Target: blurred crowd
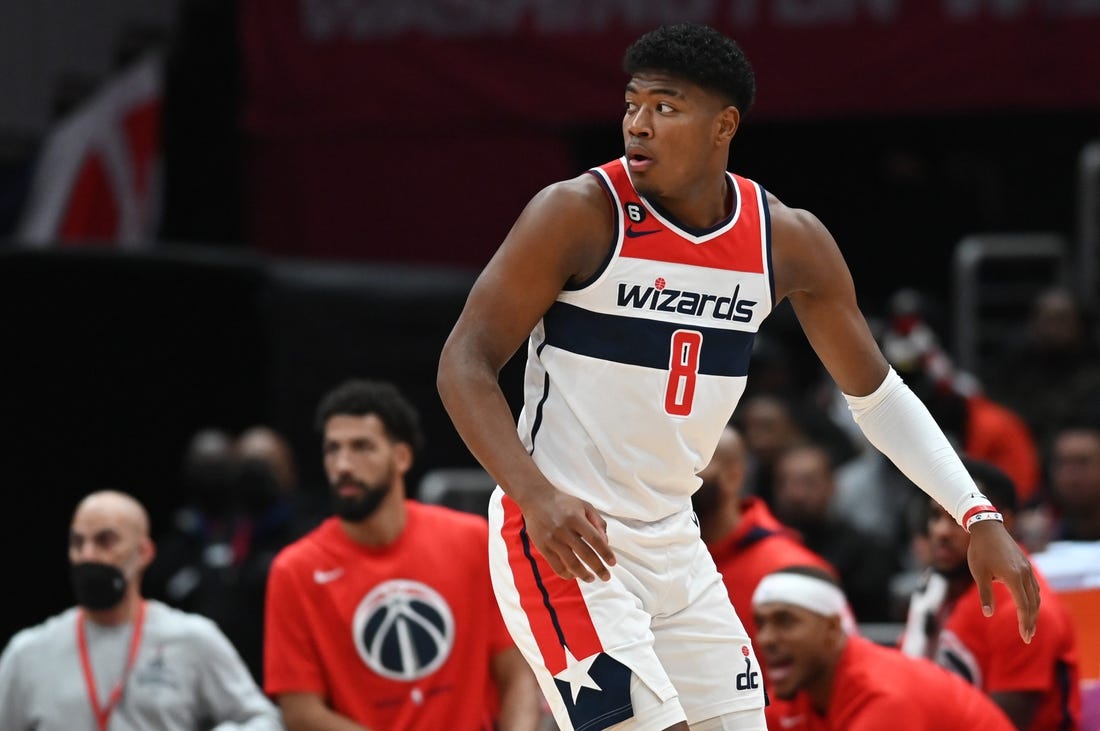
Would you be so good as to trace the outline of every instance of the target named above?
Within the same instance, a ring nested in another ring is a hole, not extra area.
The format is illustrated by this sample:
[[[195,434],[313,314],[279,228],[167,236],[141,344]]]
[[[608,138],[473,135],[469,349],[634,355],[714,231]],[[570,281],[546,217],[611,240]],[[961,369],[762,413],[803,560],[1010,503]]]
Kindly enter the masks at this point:
[[[988,372],[970,373],[956,366],[935,323],[937,314],[915,290],[899,290],[882,318],[871,319],[884,355],[931,411],[962,455],[999,467],[1015,487],[1014,535],[1033,554],[1058,541],[1100,541],[1100,334],[1090,312],[1067,289],[1053,288],[1038,294],[1018,336],[990,358]],[[787,535],[836,571],[859,623],[904,623],[910,600],[932,560],[925,520],[927,496],[865,440],[848,413],[843,397],[823,370],[804,370],[817,361],[791,333],[797,329],[790,311],[782,306],[759,336],[749,387],[730,423],[737,435],[736,499],[744,512],[767,511],[766,530]],[[145,578],[150,595],[217,620],[260,678],[265,572],[279,549],[314,527],[328,513],[327,499],[298,485],[296,458],[282,434],[259,426],[235,436],[216,429],[200,430],[187,447],[182,468],[189,501],[177,511],[171,531],[159,539],[160,554]],[[715,520],[716,500],[706,497],[708,479],[695,504],[705,525]],[[725,439],[716,460],[730,458]]]
[[[988,359],[991,368],[979,374],[958,369],[936,325],[937,314],[916,291],[901,290],[891,299],[887,314],[871,322],[888,361],[925,403],[961,454],[996,466],[1011,478],[1016,490],[1015,536],[1033,554],[1058,541],[1100,541],[1100,336],[1091,313],[1067,290],[1055,288],[1038,294],[1017,337]],[[793,316],[785,306],[778,309],[758,338],[752,380],[731,422],[739,440],[736,501],[768,510],[770,530],[781,531],[835,568],[859,623],[904,623],[910,597],[930,563],[926,496],[864,439],[848,413],[843,398],[825,372],[805,368],[818,362],[796,337]],[[198,431],[184,451],[182,468],[187,497],[166,534],[158,537],[159,554],[144,580],[149,595],[217,620],[258,678],[261,665],[263,598],[268,567],[279,550],[307,532],[329,514],[327,496],[298,485],[296,458],[284,436],[259,425],[235,436],[214,428]],[[705,525],[716,503],[703,492],[695,504]]]
[[[984,361],[992,365],[978,373],[960,369],[945,346],[937,311],[916,291],[900,290],[872,326],[884,354],[948,435],[977,484],[1003,514],[1007,529],[1038,562],[1043,597],[1038,638],[1031,646],[1005,642],[1016,622],[1012,599],[1001,584],[995,619],[984,622],[966,559],[969,535],[861,435],[841,394],[802,339],[789,306],[780,306],[755,341],[753,374],[693,498],[701,532],[749,634],[775,663],[791,664],[797,655],[754,593],[774,572],[796,571],[834,582],[842,598],[835,611],[809,606],[842,632],[818,632],[818,639],[857,633],[872,641],[947,666],[992,697],[1018,729],[1065,728],[1061,719],[1082,719],[1079,728],[1098,729],[1099,697],[1082,714],[1078,673],[1100,662],[1092,638],[1081,634],[1053,586],[1064,589],[1061,561],[1072,561],[1096,577],[1100,547],[1100,333],[1088,309],[1067,290],[1054,288],[1038,293],[1017,335]],[[258,693],[290,682],[265,676],[271,667],[302,670],[303,662],[285,662],[293,639],[305,655],[320,645],[299,636],[306,622],[319,622],[318,637],[332,628],[321,606],[289,609],[321,586],[355,574],[369,584],[369,571],[424,572],[426,582],[448,575],[425,564],[454,565],[459,548],[476,542],[447,540],[441,530],[458,530],[484,503],[474,500],[457,512],[431,507],[426,514],[444,522],[431,528],[417,503],[405,503],[404,478],[420,440],[418,426],[406,436],[391,408],[416,426],[413,408],[388,385],[356,382],[335,391],[319,409],[323,443],[305,459],[324,463],[330,483],[325,491],[306,488],[299,479],[299,460],[285,435],[263,424],[233,434],[215,426],[198,430],[181,449],[180,482],[184,488],[170,523],[150,537],[143,507],[126,496],[99,493],[85,499],[75,516],[71,536],[103,542],[96,520],[129,520],[141,551],[132,601],[151,600],[153,628],[185,625],[205,642],[218,642],[218,630],[240,657],[221,656],[224,671],[251,678],[252,711],[227,705],[224,713],[273,723],[271,707]],[[510,689],[505,680],[523,676],[512,663],[519,657],[499,641],[490,673],[501,690],[500,712],[525,717],[523,728],[552,727],[530,683]],[[48,623],[13,639],[0,666],[0,686],[14,699],[37,656],[30,643],[52,643]],[[112,575],[129,576],[118,547],[70,545],[72,561],[106,569],[80,603],[92,608]],[[290,728],[312,728],[304,719],[333,712],[320,701],[335,690],[321,682],[315,698],[292,693],[278,701]],[[319,551],[327,570],[299,570],[310,591],[301,595],[287,576],[287,556]],[[386,678],[392,662],[431,665],[426,658],[371,656],[372,643],[363,659]],[[463,598],[460,587],[451,604],[473,611],[461,623],[488,628],[490,615]],[[357,660],[321,652],[319,679],[338,666],[361,668]],[[411,594],[382,613],[423,608]],[[480,548],[466,556],[471,566],[487,567]],[[1089,547],[1091,555],[1049,550],[1067,545]],[[284,658],[270,657],[276,625]],[[335,708],[352,716],[377,712],[352,706]],[[279,612],[265,605],[279,584]],[[800,707],[779,706],[770,712],[797,716]],[[998,642],[981,639],[999,621]],[[401,531],[419,525],[415,546]],[[156,655],[139,672],[164,665]],[[449,502],[445,491],[432,493],[440,506]],[[100,614],[120,611],[106,601]],[[420,707],[416,690],[405,701]],[[299,677],[286,687],[310,685]],[[195,614],[210,627],[185,619]],[[369,621],[355,632],[372,632]]]

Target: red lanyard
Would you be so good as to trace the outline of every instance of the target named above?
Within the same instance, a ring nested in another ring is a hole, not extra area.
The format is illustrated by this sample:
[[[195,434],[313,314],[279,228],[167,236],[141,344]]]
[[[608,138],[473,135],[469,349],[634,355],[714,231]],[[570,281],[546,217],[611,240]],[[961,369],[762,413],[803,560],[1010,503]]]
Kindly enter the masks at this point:
[[[141,642],[146,605],[141,600],[131,636],[129,651],[126,665],[121,676],[111,692],[105,708],[100,706],[98,693],[88,650],[85,632],[85,614],[80,610],[77,620],[77,637],[81,663],[87,690],[99,731],[106,731],[110,715],[121,700],[123,689],[136,660]]]

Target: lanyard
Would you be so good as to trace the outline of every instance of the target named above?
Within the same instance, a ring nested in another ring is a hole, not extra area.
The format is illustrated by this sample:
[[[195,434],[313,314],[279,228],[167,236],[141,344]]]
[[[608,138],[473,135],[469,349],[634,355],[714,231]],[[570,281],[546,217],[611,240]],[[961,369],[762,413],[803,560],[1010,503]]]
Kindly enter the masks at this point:
[[[101,707],[87,645],[85,630],[85,616],[82,610],[78,615],[77,624],[77,637],[81,663],[87,690],[99,731],[106,731],[110,715],[121,700],[123,689],[136,660],[141,641],[146,607],[145,602],[141,601],[132,631],[127,661],[121,677],[112,689],[106,705]]]

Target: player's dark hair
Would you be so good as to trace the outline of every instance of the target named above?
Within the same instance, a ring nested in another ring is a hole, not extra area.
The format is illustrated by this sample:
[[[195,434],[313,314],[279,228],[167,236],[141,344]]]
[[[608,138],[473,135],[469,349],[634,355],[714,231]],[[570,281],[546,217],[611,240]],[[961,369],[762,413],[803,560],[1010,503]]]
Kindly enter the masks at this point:
[[[342,383],[324,396],[318,405],[315,417],[315,427],[323,434],[327,420],[335,416],[359,416],[376,415],[381,421],[388,435],[392,440],[405,443],[412,447],[415,456],[423,448],[423,436],[417,411],[392,383],[359,379],[352,379]]]
[[[999,511],[1016,513],[1018,509],[1018,496],[1015,484],[1011,477],[998,467],[986,461],[978,460],[965,455],[961,457],[963,464],[982,492]]]
[[[709,26],[690,23],[682,23],[660,27],[641,36],[626,51],[623,62],[623,70],[630,75],[642,72],[664,72],[683,79],[721,95],[744,115],[752,105],[755,95],[755,78],[753,68],[742,50],[736,42]]]

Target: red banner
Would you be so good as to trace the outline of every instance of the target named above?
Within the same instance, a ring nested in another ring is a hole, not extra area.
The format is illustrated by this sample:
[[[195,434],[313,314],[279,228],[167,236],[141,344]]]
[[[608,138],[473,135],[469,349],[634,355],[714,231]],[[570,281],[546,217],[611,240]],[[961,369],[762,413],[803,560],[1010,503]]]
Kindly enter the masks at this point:
[[[242,0],[242,38],[247,96],[246,121],[251,147],[251,236],[256,245],[278,252],[483,264],[529,196],[553,180],[577,173],[565,133],[576,128],[619,124],[625,80],[620,61],[627,46],[643,32],[660,24],[688,20],[713,24],[739,41],[757,70],[758,98],[748,120],[942,114],[1019,109],[1081,109],[1100,108],[1100,0]]]
[[[479,122],[567,125],[615,120],[625,78],[620,70],[621,55],[635,36],[661,23],[688,20],[710,23],[740,41],[757,70],[759,91],[756,114],[771,117],[970,111],[994,108],[1072,108],[1100,104],[1100,0],[580,0],[245,0],[243,21],[251,122],[260,131],[290,131],[302,128],[405,124],[429,127]]]

